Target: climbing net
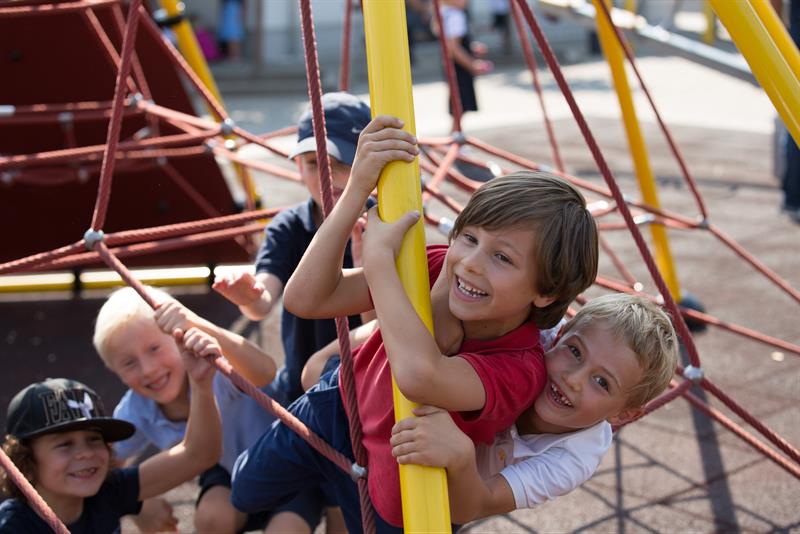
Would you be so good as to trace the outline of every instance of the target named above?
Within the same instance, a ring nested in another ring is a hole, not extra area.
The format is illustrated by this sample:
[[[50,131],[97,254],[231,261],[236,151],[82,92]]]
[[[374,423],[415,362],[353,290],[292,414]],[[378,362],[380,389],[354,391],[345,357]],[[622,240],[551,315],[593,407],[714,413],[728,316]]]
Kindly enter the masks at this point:
[[[288,155],[272,141],[295,132],[292,126],[257,136],[238,126],[181,56],[164,38],[140,0],[131,0],[125,13],[121,0],[79,0],[53,3],[0,3],[0,17],[36,17],[69,12],[78,13],[117,74],[113,100],[0,107],[0,124],[62,124],[66,149],[0,156],[0,171],[5,186],[85,183],[90,175],[99,175],[98,191],[89,230],[75,243],[0,264],[0,274],[69,269],[102,261],[114,270],[150,304],[156,305],[120,259],[230,240],[251,251],[251,237],[263,231],[263,219],[274,216],[280,209],[254,209],[250,194],[246,212],[222,216],[176,167],[173,162],[208,153],[273,177],[299,182],[298,174],[267,162],[243,158],[237,149],[246,144],[257,145],[283,158]],[[609,290],[641,294],[641,287],[602,234],[623,228],[629,230],[659,293],[645,296],[661,302],[671,312],[690,364],[678,367],[670,389],[647,406],[642,416],[681,396],[795,477],[800,478],[800,451],[752,415],[704,374],[701,360],[684,318],[716,327],[799,356],[800,346],[717,318],[709,314],[679,306],[672,298],[638,227],[642,218],[669,228],[707,231],[798,304],[800,293],[713,224],[693,178],[649,92],[623,35],[615,28],[615,35],[649,102],[695,202],[700,217],[693,218],[630,199],[622,193],[564,77],[555,56],[527,2],[514,0],[511,11],[542,111],[552,154],[552,165],[542,165],[462,133],[462,113],[452,64],[443,35],[438,38],[452,101],[453,123],[451,135],[439,138],[420,138],[420,166],[429,176],[422,184],[424,205],[435,200],[455,215],[462,206],[441,189],[445,181],[470,194],[481,185],[458,170],[455,162],[463,162],[491,172],[507,173],[514,169],[549,169],[584,190],[588,197],[606,200],[593,213],[601,230],[601,246],[618,272],[613,275],[599,275],[595,284]],[[104,234],[114,172],[153,168],[162,168],[187,197],[208,215],[206,219]],[[567,102],[605,182],[605,187],[566,173],[544,102],[529,29]],[[203,119],[155,103],[135,47],[139,30],[147,33],[219,120]],[[362,466],[367,465],[356,414],[351,414],[351,434],[356,464],[320,440],[284,409],[220,360],[214,362],[218,369],[266,408],[277,415],[359,483],[365,530],[373,530]],[[309,88],[319,161],[328,162],[313,19],[309,0],[299,0]],[[105,144],[79,146],[72,125],[89,120],[108,120]],[[63,527],[3,453],[0,461],[56,531],[62,532]],[[356,409],[346,321],[338,320],[347,406]],[[348,90],[352,0],[345,1],[340,89]],[[698,388],[711,394],[761,435],[760,439],[696,395]],[[124,118],[142,117],[149,127],[147,136],[121,136]],[[108,9],[123,40],[118,51],[96,13]],[[333,207],[329,165],[319,166],[325,214]],[[504,163],[499,167],[458,149],[465,145]],[[426,211],[425,221],[446,233],[451,220],[435,217]],[[598,16],[611,20],[608,10],[601,1]],[[435,15],[439,17],[438,0],[433,0]],[[160,134],[167,127],[171,134]]]

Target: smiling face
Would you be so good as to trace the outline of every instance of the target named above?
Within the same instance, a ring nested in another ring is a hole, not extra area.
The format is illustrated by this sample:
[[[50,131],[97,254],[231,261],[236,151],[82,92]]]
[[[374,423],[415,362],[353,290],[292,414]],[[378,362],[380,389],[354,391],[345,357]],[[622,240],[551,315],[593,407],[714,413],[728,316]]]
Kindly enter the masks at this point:
[[[96,494],[105,479],[109,469],[110,451],[101,434],[92,430],[81,430],[69,432],[48,434],[32,439],[31,448],[36,467],[34,486],[38,492],[51,506],[62,505],[67,502],[92,496]]]
[[[152,318],[134,317],[127,321],[108,336],[103,353],[107,365],[127,386],[140,395],[152,399],[160,405],[166,405],[176,400],[185,390],[185,372],[177,345],[173,338],[163,333]]]
[[[624,343],[616,339],[605,320],[597,320],[567,332],[545,356],[548,379],[545,388],[534,403],[529,422],[537,432],[560,433],[588,427],[607,419],[622,415],[627,405],[629,392],[641,381],[643,373],[636,354]]]
[[[322,199],[320,187],[319,167],[317,163],[317,157],[316,152],[307,152],[294,157],[303,182],[306,186],[310,194],[318,206],[322,207]],[[332,182],[334,203],[338,201],[346,185],[349,178],[351,167],[331,156],[330,158],[331,164]]]
[[[477,226],[465,226],[450,244],[446,260],[449,294],[449,304],[451,313],[463,322],[465,337],[475,339],[490,339],[499,337],[519,326],[528,318],[532,304],[542,308],[552,302],[552,298],[540,296],[535,286],[534,245],[534,230],[515,228],[490,230]]]

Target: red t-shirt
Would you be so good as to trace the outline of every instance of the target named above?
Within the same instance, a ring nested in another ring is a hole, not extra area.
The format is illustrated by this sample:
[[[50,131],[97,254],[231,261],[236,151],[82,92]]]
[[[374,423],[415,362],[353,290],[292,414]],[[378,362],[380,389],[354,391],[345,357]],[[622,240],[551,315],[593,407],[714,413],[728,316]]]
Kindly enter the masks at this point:
[[[542,348],[539,342],[539,331],[532,321],[528,321],[502,337],[492,340],[465,340],[457,357],[463,357],[473,366],[485,388],[486,402],[482,410],[468,414],[451,413],[458,427],[475,442],[491,444],[496,433],[510,427],[522,411],[531,405],[544,387],[546,376]],[[368,483],[370,496],[376,510],[385,521],[398,527],[403,525],[399,481],[398,465],[392,455],[389,441],[394,420],[390,368],[380,331],[376,331],[354,354],[354,373],[358,406],[363,432],[363,443],[368,453]],[[431,286],[438,277],[443,265],[447,250],[446,245],[428,246],[427,253]]]

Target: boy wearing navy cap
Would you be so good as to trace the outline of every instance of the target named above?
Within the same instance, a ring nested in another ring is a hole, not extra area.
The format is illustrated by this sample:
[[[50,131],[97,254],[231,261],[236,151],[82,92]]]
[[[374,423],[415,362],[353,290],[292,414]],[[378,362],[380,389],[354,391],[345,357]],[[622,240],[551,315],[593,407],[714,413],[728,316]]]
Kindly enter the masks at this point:
[[[298,124],[298,142],[288,155],[295,163],[310,196],[307,200],[281,212],[270,222],[265,231],[265,237],[257,256],[255,277],[248,272],[236,273],[215,280],[214,289],[238,306],[243,314],[252,320],[260,320],[267,316],[281,296],[286,284],[298,265],[323,219],[319,172],[311,108],[300,117]],[[336,92],[323,95],[322,104],[325,118],[327,150],[330,157],[332,186],[334,201],[338,201],[349,178],[360,133],[371,120],[370,107],[350,93]],[[303,319],[283,309],[281,323],[281,334],[286,360],[270,387],[270,395],[285,407],[304,393],[301,383],[301,372],[311,355],[337,337],[334,319],[316,320]],[[328,512],[327,517],[328,532],[345,530],[341,514]],[[343,268],[361,265],[359,254],[353,254],[349,242],[344,253]],[[299,515],[295,523],[285,524],[285,531],[300,532],[312,532],[316,524],[301,525]],[[362,324],[361,316],[349,316],[349,329],[354,328]],[[335,496],[318,494],[330,508],[335,502]],[[361,229],[355,229],[354,236],[359,239]],[[304,497],[311,503],[315,496],[308,495]]]
[[[266,228],[265,237],[256,259],[256,275],[237,273],[216,280],[213,288],[238,306],[242,313],[253,321],[265,318],[281,296],[285,285],[297,266],[323,219],[319,174],[311,110],[307,109],[298,122],[298,141],[289,156],[296,164],[302,179],[310,194],[309,199],[279,213]],[[371,119],[369,106],[352,94],[341,92],[323,94],[322,103],[325,117],[327,149],[330,156],[334,200],[338,200],[348,180],[360,133]],[[312,354],[337,337],[334,320],[312,320],[302,319],[284,310],[281,323],[281,335],[286,358],[284,367],[279,370],[273,385],[276,400],[286,406],[303,393],[300,377],[305,363]],[[349,243],[344,254],[344,268],[352,267],[354,260]],[[351,329],[361,324],[360,316],[351,316],[348,323]]]

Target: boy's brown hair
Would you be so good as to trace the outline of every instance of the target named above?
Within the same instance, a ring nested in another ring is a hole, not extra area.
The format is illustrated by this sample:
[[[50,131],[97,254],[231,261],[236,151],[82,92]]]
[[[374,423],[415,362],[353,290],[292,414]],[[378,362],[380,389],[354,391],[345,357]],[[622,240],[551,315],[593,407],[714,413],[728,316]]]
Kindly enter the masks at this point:
[[[29,440],[21,440],[12,435],[7,435],[3,445],[3,450],[9,458],[31,484],[35,484],[35,479],[36,465]],[[13,481],[6,470],[0,470],[0,490],[4,496],[18,499],[22,501],[26,501],[25,496]]]
[[[602,320],[610,327],[615,339],[626,344],[635,354],[642,369],[642,377],[639,383],[628,392],[627,408],[639,408],[655,398],[667,388],[674,374],[678,361],[678,339],[668,314],[662,307],[643,297],[625,294],[611,294],[596,298],[588,302],[563,328],[562,335],[573,329],[581,328],[590,322]]]
[[[557,324],[574,298],[595,281],[598,265],[598,240],[596,223],[587,209],[585,200],[579,191],[564,179],[547,172],[521,171],[488,181],[476,191],[456,220],[450,235],[451,240],[460,234],[465,226],[477,226],[492,231],[505,228],[521,228],[534,230],[535,241],[531,260],[535,262],[536,288],[540,295],[557,298],[543,309],[532,306],[531,317],[539,328],[551,328]]]

